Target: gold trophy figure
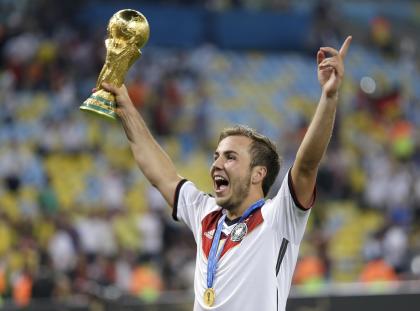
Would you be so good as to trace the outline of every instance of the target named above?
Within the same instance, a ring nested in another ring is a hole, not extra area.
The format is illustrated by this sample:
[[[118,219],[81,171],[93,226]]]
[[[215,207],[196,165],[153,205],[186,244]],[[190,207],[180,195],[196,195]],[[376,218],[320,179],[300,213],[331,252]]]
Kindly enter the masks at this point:
[[[108,24],[107,32],[109,37],[105,40],[106,52],[107,50],[105,63],[99,75],[96,85],[97,91],[92,94],[80,107],[80,109],[98,114],[115,120],[117,116],[115,111],[116,105],[116,100],[113,94],[103,89],[101,85],[104,81],[119,87],[124,83],[125,75],[136,59],[140,57],[141,53],[140,49],[145,45],[149,37],[149,25],[147,20],[144,15],[137,11],[129,9],[125,9],[117,12],[112,16]]]

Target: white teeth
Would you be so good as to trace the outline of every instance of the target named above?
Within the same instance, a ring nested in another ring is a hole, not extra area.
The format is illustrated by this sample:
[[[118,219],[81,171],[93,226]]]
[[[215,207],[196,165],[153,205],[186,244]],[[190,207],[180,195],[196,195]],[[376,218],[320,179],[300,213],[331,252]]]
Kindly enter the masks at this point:
[[[219,176],[215,176],[214,179],[216,181],[224,181],[225,179],[223,177]]]

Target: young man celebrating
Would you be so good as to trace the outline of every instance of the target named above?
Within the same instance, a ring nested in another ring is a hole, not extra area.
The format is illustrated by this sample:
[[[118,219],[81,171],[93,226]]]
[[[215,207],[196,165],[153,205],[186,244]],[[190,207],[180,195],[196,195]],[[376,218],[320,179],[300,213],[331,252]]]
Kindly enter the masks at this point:
[[[173,210],[174,219],[183,221],[192,231],[197,244],[197,251],[194,287],[195,291],[194,311],[207,310],[240,311],[276,311],[285,309],[300,244],[315,195],[314,191],[318,167],[331,137],[338,100],[338,91],[344,75],[344,60],[351,41],[349,36],[338,51],[329,47],[321,47],[317,53],[318,79],[322,88],[322,93],[318,106],[305,136],[298,150],[294,164],[284,179],[280,189],[272,200],[264,200],[279,171],[280,165],[279,157],[274,145],[268,138],[242,126],[226,129],[221,133],[210,172],[213,181],[215,198],[197,189],[194,184],[178,175],[172,161],[157,143],[149,131],[144,121],[133,105],[124,86],[120,87],[104,84],[105,89],[115,94],[118,104],[117,111],[126,134],[134,157],[143,174],[162,194]]]

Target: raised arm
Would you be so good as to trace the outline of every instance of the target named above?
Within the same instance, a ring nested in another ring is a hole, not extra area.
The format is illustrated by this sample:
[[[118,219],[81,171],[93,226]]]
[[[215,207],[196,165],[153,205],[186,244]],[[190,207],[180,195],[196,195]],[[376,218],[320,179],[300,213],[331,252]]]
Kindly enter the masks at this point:
[[[302,142],[297,152],[296,159],[291,172],[294,189],[300,203],[309,208],[312,198],[316,180],[319,165],[329,143],[332,133],[338,100],[338,91],[344,75],[344,60],[348,50],[352,37],[348,36],[339,51],[329,47],[321,47],[317,54],[318,75],[318,79],[322,88],[322,93],[315,113]]]
[[[137,164],[145,176],[161,193],[171,207],[173,207],[175,190],[179,182],[182,178],[177,174],[175,167],[172,161],[163,149],[159,145],[152,135],[143,119],[132,103],[125,86],[123,85],[119,88],[115,86],[104,83],[102,87],[116,95],[117,107],[116,111],[121,121],[130,145],[134,157]]]

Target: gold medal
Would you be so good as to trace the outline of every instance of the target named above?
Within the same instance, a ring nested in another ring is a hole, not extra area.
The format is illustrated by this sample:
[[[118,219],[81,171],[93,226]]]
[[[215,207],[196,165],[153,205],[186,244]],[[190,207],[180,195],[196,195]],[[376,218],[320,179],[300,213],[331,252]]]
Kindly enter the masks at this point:
[[[215,292],[213,288],[207,288],[204,293],[204,301],[205,305],[209,307],[213,306],[215,299]]]

